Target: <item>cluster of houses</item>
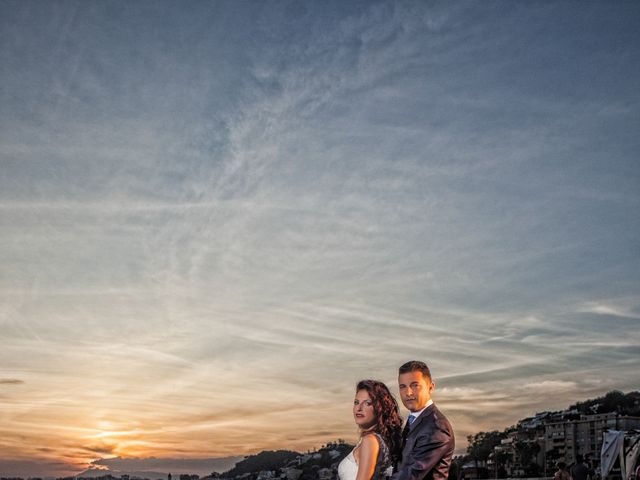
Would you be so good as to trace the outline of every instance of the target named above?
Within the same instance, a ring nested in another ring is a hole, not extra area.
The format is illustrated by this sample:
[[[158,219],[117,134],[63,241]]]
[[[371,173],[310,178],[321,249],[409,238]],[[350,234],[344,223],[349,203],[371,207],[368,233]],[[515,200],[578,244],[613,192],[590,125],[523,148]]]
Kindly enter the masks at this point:
[[[500,444],[495,446],[492,454],[484,462],[469,462],[464,465],[463,470],[465,479],[486,478],[551,477],[556,469],[556,465],[560,460],[569,465],[575,463],[579,454],[596,473],[601,472],[603,446],[608,432],[627,432],[624,443],[619,444],[621,449],[632,449],[640,433],[640,416],[625,416],[618,413],[608,413],[585,415],[573,410],[555,412],[543,412],[519,421],[517,425],[506,430]],[[618,471],[618,475],[621,479],[626,477]],[[609,472],[615,473],[615,465],[613,471],[609,467]]]
[[[234,476],[229,476],[226,474],[199,480],[335,480],[337,477],[337,468],[339,463],[344,457],[354,446],[340,441],[333,443],[329,443],[316,451],[299,455],[277,468],[253,472],[249,472]]]

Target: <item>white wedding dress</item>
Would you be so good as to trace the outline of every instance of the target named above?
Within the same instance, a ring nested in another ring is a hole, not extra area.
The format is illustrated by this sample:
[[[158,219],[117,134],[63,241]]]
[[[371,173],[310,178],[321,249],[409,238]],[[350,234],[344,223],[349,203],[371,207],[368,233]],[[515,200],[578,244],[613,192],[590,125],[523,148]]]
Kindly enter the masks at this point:
[[[338,464],[338,476],[340,480],[355,480],[357,475],[358,465],[353,454],[354,449]]]
[[[356,446],[338,465],[338,474],[339,480],[355,480],[358,472],[358,464],[354,456],[354,451],[360,445],[360,441]],[[388,452],[386,444],[378,434],[376,434],[383,449],[382,454],[388,459]],[[381,474],[386,477],[390,477],[393,470],[391,465]]]

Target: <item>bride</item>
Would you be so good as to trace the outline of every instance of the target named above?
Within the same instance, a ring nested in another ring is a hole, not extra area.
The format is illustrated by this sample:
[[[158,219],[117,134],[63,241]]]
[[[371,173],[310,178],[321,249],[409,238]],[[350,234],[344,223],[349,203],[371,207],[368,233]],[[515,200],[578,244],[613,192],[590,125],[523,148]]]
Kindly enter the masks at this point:
[[[353,406],[353,413],[356,424],[359,428],[360,438],[356,446],[340,463],[338,467],[338,473],[340,480],[381,480],[391,475],[393,466],[396,462],[400,448],[402,420],[399,415],[397,403],[384,383],[373,380],[361,380],[356,387],[356,393]]]

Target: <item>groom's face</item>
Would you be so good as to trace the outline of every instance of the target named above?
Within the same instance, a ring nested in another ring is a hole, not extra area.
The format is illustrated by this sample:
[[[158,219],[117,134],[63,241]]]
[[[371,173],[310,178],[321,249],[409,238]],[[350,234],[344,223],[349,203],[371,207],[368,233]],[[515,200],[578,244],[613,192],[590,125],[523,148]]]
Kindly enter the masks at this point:
[[[429,377],[425,377],[421,371],[415,371],[406,373],[399,374],[399,390],[402,402],[407,409],[412,412],[418,411],[424,408],[431,397],[432,392],[435,386]]]

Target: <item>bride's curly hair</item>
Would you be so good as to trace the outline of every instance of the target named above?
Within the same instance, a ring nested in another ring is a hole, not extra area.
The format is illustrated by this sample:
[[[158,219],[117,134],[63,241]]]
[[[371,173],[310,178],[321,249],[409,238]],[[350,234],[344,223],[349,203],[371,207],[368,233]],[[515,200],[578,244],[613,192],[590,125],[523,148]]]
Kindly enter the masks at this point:
[[[397,402],[385,384],[379,381],[373,380],[362,380],[357,383],[356,389],[356,393],[361,390],[367,391],[371,399],[376,419],[376,424],[373,431],[381,435],[387,445],[393,464],[397,461],[401,447],[401,439],[402,419],[400,416]]]

